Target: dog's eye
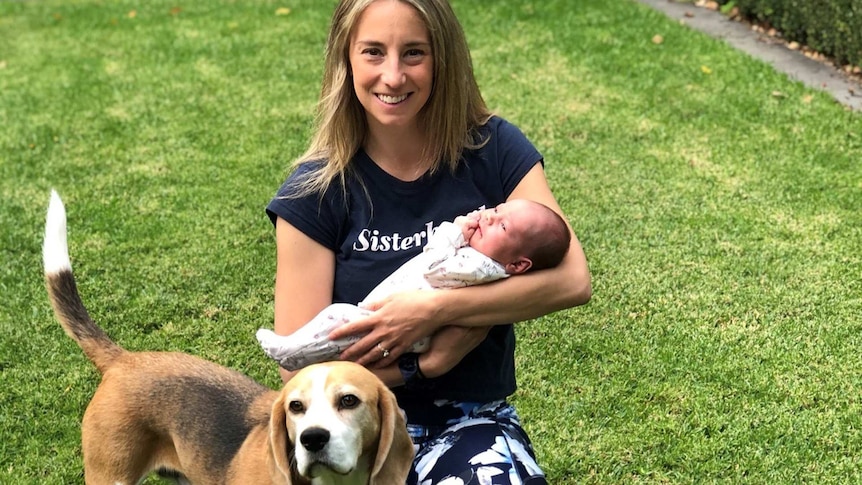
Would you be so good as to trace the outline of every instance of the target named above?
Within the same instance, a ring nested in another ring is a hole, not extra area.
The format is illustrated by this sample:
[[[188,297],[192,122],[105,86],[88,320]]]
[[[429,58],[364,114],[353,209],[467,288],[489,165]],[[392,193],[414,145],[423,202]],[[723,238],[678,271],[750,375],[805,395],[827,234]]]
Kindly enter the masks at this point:
[[[289,403],[289,410],[293,413],[300,413],[304,412],[305,409],[303,404],[299,401],[294,400]]]
[[[345,394],[347,395],[342,396],[340,400],[340,407],[343,409],[350,409],[355,407],[359,405],[360,401],[358,397],[354,395],[350,394]]]

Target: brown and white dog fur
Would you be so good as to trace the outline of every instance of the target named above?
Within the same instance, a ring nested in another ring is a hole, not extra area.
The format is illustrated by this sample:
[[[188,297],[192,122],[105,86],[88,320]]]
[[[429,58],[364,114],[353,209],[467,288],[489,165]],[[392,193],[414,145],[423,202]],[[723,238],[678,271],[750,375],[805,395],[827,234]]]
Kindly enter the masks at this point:
[[[43,254],[46,283],[55,314],[68,335],[74,339],[102,374],[102,380],[85,412],[82,424],[82,444],[86,483],[93,485],[135,485],[154,470],[175,478],[182,483],[213,484],[395,485],[405,483],[413,455],[413,448],[395,398],[382,382],[362,366],[344,361],[310,366],[296,374],[279,393],[263,386],[243,374],[184,353],[127,351],[115,343],[92,321],[78,294],[68,254],[65,207],[54,191],[48,210]]]

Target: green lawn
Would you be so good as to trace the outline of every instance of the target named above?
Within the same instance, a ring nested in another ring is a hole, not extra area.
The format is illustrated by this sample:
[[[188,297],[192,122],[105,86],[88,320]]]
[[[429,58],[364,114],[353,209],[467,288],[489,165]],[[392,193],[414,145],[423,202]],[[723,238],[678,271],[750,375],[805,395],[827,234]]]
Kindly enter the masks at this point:
[[[591,304],[519,325],[519,390],[514,398],[551,483],[858,483],[862,478],[862,182],[862,117],[762,64],[630,0],[452,0],[468,35],[479,82],[489,106],[521,127],[545,155],[551,184],[584,246],[592,270],[594,295]],[[69,213],[70,248],[82,295],[95,319],[127,349],[181,350],[236,368],[272,386],[279,384],[276,369],[256,346],[254,330],[272,324],[274,234],[263,208],[306,143],[319,85],[323,45],[334,0],[138,2],[48,0],[0,3],[0,380],[0,484],[63,484],[83,482],[78,423],[99,376],[54,320],[42,284],[40,252],[44,213],[51,188],[59,190]]]

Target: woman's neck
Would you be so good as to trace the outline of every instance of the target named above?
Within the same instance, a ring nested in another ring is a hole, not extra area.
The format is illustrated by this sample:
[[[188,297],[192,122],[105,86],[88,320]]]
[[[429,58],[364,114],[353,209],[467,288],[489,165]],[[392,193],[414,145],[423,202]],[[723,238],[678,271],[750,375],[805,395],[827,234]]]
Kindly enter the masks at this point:
[[[400,130],[387,128],[386,130],[372,130],[363,148],[370,158],[383,170],[394,177],[407,182],[420,178],[430,167],[430,163],[422,158],[424,148],[427,142],[425,134],[416,128]]]

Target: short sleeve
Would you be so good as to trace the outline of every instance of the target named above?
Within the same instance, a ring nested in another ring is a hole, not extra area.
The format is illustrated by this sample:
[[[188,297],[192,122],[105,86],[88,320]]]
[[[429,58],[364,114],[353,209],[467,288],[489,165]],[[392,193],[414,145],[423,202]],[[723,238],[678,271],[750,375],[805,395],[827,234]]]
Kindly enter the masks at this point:
[[[497,122],[495,133],[496,142],[492,144],[496,150],[496,158],[499,162],[500,175],[504,193],[509,196],[527,173],[538,163],[543,163],[543,156],[529,140],[519,128],[505,120],[496,117]]]
[[[301,165],[291,174],[268,205],[266,211],[273,224],[280,217],[295,227],[300,231],[325,247],[335,251],[339,246],[343,231],[343,222],[346,217],[344,209],[343,198],[338,196],[338,189],[332,187],[321,195],[316,193],[302,196],[296,196],[296,188],[300,182],[306,179],[319,165],[315,162],[309,162]]]

